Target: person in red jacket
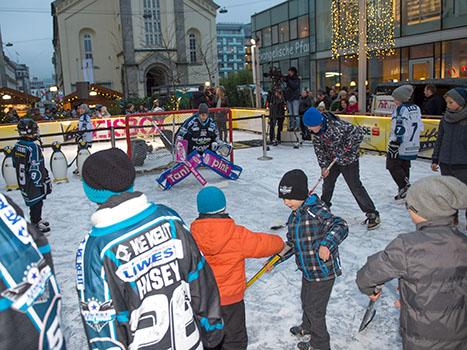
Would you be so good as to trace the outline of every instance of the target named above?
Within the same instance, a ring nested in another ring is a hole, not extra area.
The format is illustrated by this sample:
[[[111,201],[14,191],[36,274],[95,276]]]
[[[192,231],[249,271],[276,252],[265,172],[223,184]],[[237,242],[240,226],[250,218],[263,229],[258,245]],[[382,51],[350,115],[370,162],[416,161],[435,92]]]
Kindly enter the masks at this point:
[[[199,216],[191,225],[191,232],[197,244],[213,271],[219,289],[221,301],[221,311],[224,322],[224,339],[215,350],[246,350],[248,341],[245,319],[244,293],[246,288],[245,258],[258,258],[267,257],[281,252],[284,246],[282,238],[276,235],[253,232],[242,226],[236,224],[234,220],[226,213],[226,199],[224,193],[215,186],[204,187],[198,194],[197,201]]]

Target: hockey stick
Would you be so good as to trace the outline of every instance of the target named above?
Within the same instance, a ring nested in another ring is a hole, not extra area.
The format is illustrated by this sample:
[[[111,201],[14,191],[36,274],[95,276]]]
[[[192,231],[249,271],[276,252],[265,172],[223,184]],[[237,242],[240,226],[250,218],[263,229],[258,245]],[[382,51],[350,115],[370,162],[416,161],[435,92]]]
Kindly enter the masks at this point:
[[[308,195],[310,195],[313,193],[324,178],[322,174],[315,184],[309,191]],[[287,226],[287,224],[283,224],[279,225],[275,225],[270,227],[271,230],[277,230],[283,228]],[[337,158],[335,158],[326,169],[329,173],[330,170],[336,162],[337,160]]]
[[[371,322],[373,319],[376,313],[375,306],[376,300],[370,300],[368,305],[361,323],[359,328],[359,332],[363,331]],[[381,291],[383,287],[383,285],[377,285],[373,293],[373,296],[377,296]]]
[[[248,280],[246,285],[247,287],[248,288],[259,279],[263,276],[263,274],[279,264],[285,261],[291,257],[293,255],[294,251],[292,247],[289,247],[289,251],[288,249],[284,254],[284,256],[279,255],[281,254],[276,254],[272,256],[254,276]]]
[[[280,254],[276,254],[266,262],[263,266],[252,278],[247,281],[246,287],[248,288],[255,282],[267,271],[275,265],[281,258]]]

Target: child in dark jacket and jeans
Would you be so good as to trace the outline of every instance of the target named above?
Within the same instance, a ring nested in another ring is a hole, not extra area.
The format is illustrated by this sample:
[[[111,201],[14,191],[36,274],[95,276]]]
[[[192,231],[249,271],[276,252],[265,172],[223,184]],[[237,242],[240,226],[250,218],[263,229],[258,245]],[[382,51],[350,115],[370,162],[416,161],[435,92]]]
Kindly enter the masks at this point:
[[[297,345],[300,350],[330,350],[330,339],[325,320],[327,306],[336,277],[342,274],[339,257],[338,246],[348,235],[348,226],[344,220],[331,214],[324,204],[316,194],[308,195],[308,178],[302,170],[296,169],[286,173],[281,180],[279,186],[279,197],[283,199],[285,205],[292,209],[288,222],[287,244],[293,248],[297,265],[303,274],[301,294],[301,298],[303,313],[301,325],[290,328],[291,333],[298,336],[311,335],[310,342],[301,342]]]

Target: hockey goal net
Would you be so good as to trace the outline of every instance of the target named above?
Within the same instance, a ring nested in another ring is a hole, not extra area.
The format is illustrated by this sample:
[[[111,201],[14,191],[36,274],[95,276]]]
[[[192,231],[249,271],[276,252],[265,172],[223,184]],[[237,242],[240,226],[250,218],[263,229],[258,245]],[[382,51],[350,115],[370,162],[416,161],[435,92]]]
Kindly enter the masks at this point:
[[[125,137],[127,152],[128,155],[137,169],[144,171],[156,171],[165,169],[171,166],[175,161],[175,149],[174,145],[177,132],[182,124],[198,110],[180,110],[178,111],[168,111],[141,113],[133,114],[125,116]],[[227,138],[226,142],[233,144],[232,111],[227,108],[214,108],[209,110],[210,115],[216,120],[226,118]],[[233,162],[233,150],[230,156]]]

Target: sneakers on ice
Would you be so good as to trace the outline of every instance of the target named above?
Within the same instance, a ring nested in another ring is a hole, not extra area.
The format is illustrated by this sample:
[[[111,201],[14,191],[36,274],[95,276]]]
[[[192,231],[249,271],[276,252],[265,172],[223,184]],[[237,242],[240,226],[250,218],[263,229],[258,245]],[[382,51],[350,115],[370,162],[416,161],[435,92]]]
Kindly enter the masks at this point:
[[[381,222],[380,218],[379,213],[375,212],[377,213],[367,213],[367,219],[363,222],[367,225],[367,229],[369,230],[373,230],[379,227]]]
[[[297,325],[299,326],[294,326],[290,328],[290,332],[295,336],[304,336],[309,335],[312,333],[308,330],[304,329],[302,325]]]
[[[50,230],[49,223],[47,222],[41,221],[36,224],[35,225],[38,230],[43,233],[49,232]]]
[[[299,342],[297,345],[298,349],[303,350],[319,350],[319,349],[314,347],[309,343],[311,342]]]
[[[410,186],[410,184],[408,184],[408,185],[401,189],[400,189],[398,193],[394,198],[397,201],[405,199],[409,188]]]

